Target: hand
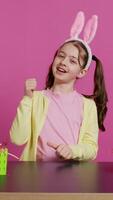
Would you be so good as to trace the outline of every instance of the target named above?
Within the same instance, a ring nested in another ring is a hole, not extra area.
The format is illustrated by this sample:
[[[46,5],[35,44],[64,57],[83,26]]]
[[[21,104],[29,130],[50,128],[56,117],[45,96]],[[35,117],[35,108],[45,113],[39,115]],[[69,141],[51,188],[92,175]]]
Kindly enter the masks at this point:
[[[27,79],[25,83],[25,95],[29,96],[31,99],[33,97],[33,93],[37,86],[37,82],[35,78],[31,79]]]
[[[73,158],[73,154],[71,148],[68,147],[70,146],[63,144],[58,144],[60,145],[56,144],[55,144],[51,142],[47,142],[47,145],[56,150],[57,155],[62,158],[68,160]]]

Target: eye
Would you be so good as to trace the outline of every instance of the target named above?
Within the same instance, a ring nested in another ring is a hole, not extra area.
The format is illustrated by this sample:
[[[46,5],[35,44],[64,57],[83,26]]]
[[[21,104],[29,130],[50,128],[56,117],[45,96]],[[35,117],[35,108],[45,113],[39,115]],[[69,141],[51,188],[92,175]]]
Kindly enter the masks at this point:
[[[62,55],[61,53],[57,55],[58,57],[63,58],[65,57],[63,53]]]
[[[71,60],[69,61],[73,64],[77,64],[77,61],[73,60]]]

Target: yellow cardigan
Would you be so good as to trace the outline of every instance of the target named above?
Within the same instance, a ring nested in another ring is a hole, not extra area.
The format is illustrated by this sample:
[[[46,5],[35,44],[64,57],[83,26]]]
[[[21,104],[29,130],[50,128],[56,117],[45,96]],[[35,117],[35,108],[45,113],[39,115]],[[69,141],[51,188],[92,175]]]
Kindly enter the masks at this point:
[[[20,160],[25,161],[36,161],[37,141],[39,135],[44,124],[46,115],[48,110],[49,101],[48,97],[45,96],[42,91],[35,91],[32,98],[28,97],[29,96],[24,96],[20,103],[19,107],[17,109],[17,113],[12,125],[10,132],[11,141],[17,145],[21,145],[25,144],[25,147],[22,154],[20,158]],[[98,148],[98,134],[99,130],[98,126],[97,111],[95,103],[93,100],[83,97],[84,102],[84,106],[83,121],[80,130],[79,136],[78,143],[74,145],[70,145],[71,150],[72,148],[73,155],[73,159],[78,160],[86,160],[93,159],[96,157]]]

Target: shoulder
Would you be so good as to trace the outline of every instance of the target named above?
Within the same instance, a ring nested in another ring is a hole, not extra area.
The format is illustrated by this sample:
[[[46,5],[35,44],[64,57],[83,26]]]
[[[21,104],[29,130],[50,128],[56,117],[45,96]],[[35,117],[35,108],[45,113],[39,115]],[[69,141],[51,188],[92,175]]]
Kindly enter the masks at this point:
[[[31,110],[33,106],[34,110],[35,109],[38,107],[43,108],[47,108],[49,104],[49,102],[48,97],[43,94],[43,91],[35,91],[33,92],[33,96],[32,98],[28,96],[24,96],[21,100],[19,104],[18,108],[22,110],[22,109],[26,107],[27,108]]]
[[[83,97],[84,101],[84,107],[83,118],[84,120],[83,121],[84,123],[82,124],[91,124],[89,125],[93,124],[91,125],[95,124],[95,128],[97,124],[98,127],[98,114],[96,104],[94,100],[92,99],[86,98],[88,97]]]
[[[93,109],[97,109],[96,104],[94,100],[83,96],[84,108],[86,108],[88,110]]]
[[[48,97],[44,94],[44,90],[39,90],[41,91],[34,91],[33,96],[33,101],[38,100],[48,101]]]

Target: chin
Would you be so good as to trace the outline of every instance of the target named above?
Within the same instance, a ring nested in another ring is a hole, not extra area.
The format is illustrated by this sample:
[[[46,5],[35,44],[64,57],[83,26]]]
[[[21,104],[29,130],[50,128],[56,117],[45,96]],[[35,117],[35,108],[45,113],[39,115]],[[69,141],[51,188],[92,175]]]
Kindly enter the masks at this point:
[[[67,83],[67,81],[63,79],[59,78],[56,78],[55,76],[55,82],[60,83]]]

